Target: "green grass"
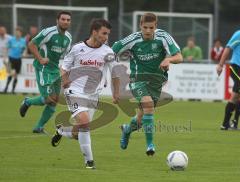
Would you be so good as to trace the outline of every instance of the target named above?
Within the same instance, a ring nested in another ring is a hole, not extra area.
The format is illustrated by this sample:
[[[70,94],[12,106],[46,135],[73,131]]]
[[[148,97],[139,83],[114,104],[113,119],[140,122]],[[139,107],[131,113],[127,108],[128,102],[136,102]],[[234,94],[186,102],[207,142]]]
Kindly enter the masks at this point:
[[[94,157],[97,165],[97,170],[85,170],[83,163],[83,157],[80,151],[79,144],[75,141],[64,138],[59,146],[54,149],[50,144],[50,136],[33,134],[31,133],[32,127],[42,111],[42,107],[32,107],[25,118],[21,118],[18,113],[18,109],[23,96],[0,95],[1,104],[0,125],[0,181],[22,181],[26,182],[39,181],[89,181],[98,182],[133,181],[142,182],[159,181],[166,182],[171,181],[182,182],[207,181],[211,182],[228,181],[230,182],[239,181],[240,175],[240,162],[239,131],[220,131],[219,128],[222,119],[225,103],[192,102],[176,101],[157,109],[155,116],[157,126],[159,126],[159,120],[166,128],[157,129],[155,136],[156,154],[154,157],[147,157],[145,153],[145,141],[143,132],[137,132],[133,134],[127,151],[122,151],[119,146],[120,131],[118,126],[130,119],[126,114],[120,112],[115,121],[107,125],[92,132],[92,141]],[[166,162],[166,155],[173,150],[181,150],[187,153],[189,160],[189,166],[184,172],[175,172],[169,171]],[[52,135],[54,131],[54,118],[46,125],[46,130]],[[179,132],[172,129],[172,126],[184,126],[186,130]],[[58,106],[57,113],[66,108],[62,106]]]

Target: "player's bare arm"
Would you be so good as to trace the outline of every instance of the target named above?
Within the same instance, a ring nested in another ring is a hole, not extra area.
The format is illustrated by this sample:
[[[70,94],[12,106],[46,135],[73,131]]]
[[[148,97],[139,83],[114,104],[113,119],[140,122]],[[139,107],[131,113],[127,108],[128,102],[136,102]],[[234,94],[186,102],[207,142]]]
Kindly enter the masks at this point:
[[[71,82],[70,83],[69,76],[69,72],[68,72],[65,70],[61,68],[60,71],[61,71],[62,85],[63,88],[68,88],[69,87]]]
[[[28,45],[29,49],[34,56],[39,62],[39,63],[43,65],[48,64],[49,60],[48,58],[43,58],[40,54],[36,45],[31,41]]]
[[[183,60],[182,54],[180,53],[176,53],[178,54],[173,55],[175,56],[167,57],[161,62],[160,67],[160,68],[164,70],[168,70],[169,68],[170,63],[177,64],[177,63],[181,63]]]
[[[120,90],[120,80],[117,76],[116,78],[112,78],[113,88],[113,103],[116,104],[117,104],[120,98],[120,92],[119,94]]]
[[[217,66],[217,74],[220,76],[222,72],[225,61],[227,60],[231,52],[231,49],[227,47],[225,48],[219,63]]]

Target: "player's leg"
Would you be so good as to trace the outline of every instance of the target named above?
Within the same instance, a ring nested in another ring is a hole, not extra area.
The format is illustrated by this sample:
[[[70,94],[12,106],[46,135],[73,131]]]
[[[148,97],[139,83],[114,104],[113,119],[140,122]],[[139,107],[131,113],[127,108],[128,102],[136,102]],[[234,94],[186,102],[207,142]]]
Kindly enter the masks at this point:
[[[142,125],[145,134],[146,140],[147,149],[146,154],[149,155],[153,155],[155,152],[155,148],[153,142],[154,124],[154,120],[153,116],[154,110],[154,101],[153,101],[151,96],[143,96],[141,100],[141,105],[143,110]]]
[[[77,116],[76,114],[75,120],[78,122],[76,123],[79,129],[78,132],[78,139],[81,151],[83,154],[85,161],[86,168],[88,168],[95,169],[95,165],[94,163],[91,144],[90,129],[89,125],[90,123],[90,119],[91,117],[88,111],[84,111],[86,112],[80,112]]]
[[[73,126],[62,126],[58,127],[56,132],[55,134],[52,138],[52,143],[53,147],[58,145],[60,140],[61,140],[61,136],[64,136],[68,138],[72,138],[78,140],[79,142],[80,148],[83,154],[84,154],[86,167],[87,168],[95,169],[95,165],[93,160],[93,156],[91,146],[90,128],[89,125],[92,120],[95,110],[94,108],[90,108],[84,107],[85,105],[83,103],[85,99],[82,100],[82,98],[78,96],[71,93],[65,93],[66,102],[68,106],[69,111],[72,113],[72,117],[74,118],[75,122]],[[87,101],[92,103],[92,101],[87,99],[88,100]],[[79,103],[83,104],[84,106],[81,106]],[[99,102],[95,100],[94,103],[95,103]]]
[[[3,92],[6,93],[7,93],[8,87],[12,79],[12,72],[13,66],[13,62],[12,58],[9,58],[10,69],[6,84],[6,85]]]
[[[19,110],[21,116],[24,117],[26,114],[31,105],[40,106],[41,106],[45,105],[45,101],[48,96],[47,90],[48,87],[43,85],[42,82],[43,78],[43,73],[37,69],[35,67],[36,80],[40,94],[39,96],[33,97],[32,98],[28,97],[27,97],[23,100]]]
[[[231,66],[231,78],[233,79],[234,83],[232,94],[230,99],[225,107],[225,113],[223,122],[221,127],[219,128],[222,130],[228,130],[228,129],[230,126],[230,119],[232,115],[232,113],[235,109],[239,99],[240,86],[240,82],[238,76],[237,77],[236,73],[239,73],[240,69],[238,66],[232,65]]]
[[[235,110],[234,119],[232,121],[232,126],[230,126],[234,129],[237,129],[238,128],[238,124],[240,113],[240,101],[238,101],[236,105]]]
[[[232,92],[231,98],[226,105],[225,108],[224,121],[223,119],[222,126],[219,128],[222,130],[228,130],[228,129],[230,126],[230,122],[229,122],[232,115],[232,112],[235,110],[237,101],[239,97],[239,94],[238,94],[234,92]]]
[[[94,113],[94,110],[92,109],[87,108],[83,107],[79,107],[76,111],[73,116],[75,120],[74,126],[70,126],[66,127],[62,126],[61,127],[57,129],[57,134],[54,135],[52,139],[52,143],[53,147],[58,145],[60,140],[61,140],[61,136],[66,136],[64,137],[72,138],[78,140],[80,147],[80,149],[83,154],[85,162],[86,168],[95,169],[95,166],[93,158],[91,143],[90,129],[89,125],[92,117]]]
[[[17,79],[18,74],[20,73],[21,65],[22,64],[21,59],[17,59],[16,61],[15,59],[14,66],[13,78],[14,78],[12,86],[12,91],[11,91],[13,95],[15,92],[15,90],[17,83],[18,80]]]
[[[45,132],[42,130],[44,130],[44,126],[49,120],[53,115],[56,109],[56,107],[59,97],[58,93],[54,93],[56,94],[50,95],[45,99],[45,103],[46,103],[45,107],[40,117],[40,118],[35,125],[33,129],[33,133],[41,133]]]
[[[142,110],[138,109],[140,110],[138,111],[137,115],[132,118],[131,119],[130,123],[125,124],[121,125],[122,134],[120,142],[120,145],[122,149],[126,149],[128,145],[131,133],[140,129],[141,127],[141,122],[143,114]]]

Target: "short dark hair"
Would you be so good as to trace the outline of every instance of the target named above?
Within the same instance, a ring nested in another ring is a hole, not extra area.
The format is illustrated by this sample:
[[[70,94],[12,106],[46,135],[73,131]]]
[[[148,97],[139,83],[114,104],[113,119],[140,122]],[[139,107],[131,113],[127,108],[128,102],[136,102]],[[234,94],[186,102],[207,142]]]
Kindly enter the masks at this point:
[[[70,12],[66,11],[61,11],[57,14],[57,18],[58,20],[61,16],[61,15],[65,14],[70,16],[71,18],[72,14]]]
[[[157,22],[157,16],[153,13],[145,13],[141,16],[140,23],[151,22]]]
[[[105,27],[109,29],[113,28],[112,27],[110,23],[108,23],[110,22],[104,19],[93,19],[90,24],[90,33],[91,35],[94,30],[97,31],[101,29],[101,27]]]

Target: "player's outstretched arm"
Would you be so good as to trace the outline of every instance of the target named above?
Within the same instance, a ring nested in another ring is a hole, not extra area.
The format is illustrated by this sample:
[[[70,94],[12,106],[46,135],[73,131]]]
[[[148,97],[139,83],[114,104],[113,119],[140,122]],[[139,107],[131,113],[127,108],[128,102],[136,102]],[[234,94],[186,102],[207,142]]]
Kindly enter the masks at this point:
[[[168,70],[169,68],[170,63],[177,64],[177,63],[181,63],[183,60],[182,54],[180,53],[178,53],[172,56],[168,57],[167,57],[164,59],[160,65],[160,68],[164,70]]]
[[[221,73],[226,60],[227,60],[231,52],[231,49],[228,47],[225,48],[220,60],[219,64],[217,66],[217,74],[220,75]]]
[[[61,74],[62,86],[64,89],[69,87],[70,86],[69,73],[70,72],[68,72],[61,68],[61,70],[60,68]]]
[[[112,78],[113,88],[113,103],[116,104],[117,104],[120,98],[120,81],[119,77],[114,77],[116,78]]]

